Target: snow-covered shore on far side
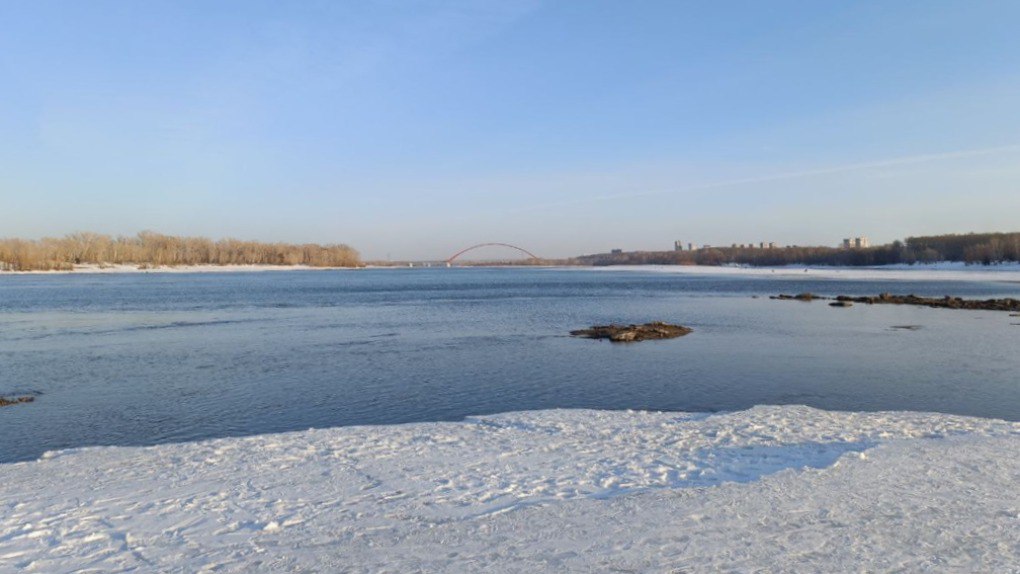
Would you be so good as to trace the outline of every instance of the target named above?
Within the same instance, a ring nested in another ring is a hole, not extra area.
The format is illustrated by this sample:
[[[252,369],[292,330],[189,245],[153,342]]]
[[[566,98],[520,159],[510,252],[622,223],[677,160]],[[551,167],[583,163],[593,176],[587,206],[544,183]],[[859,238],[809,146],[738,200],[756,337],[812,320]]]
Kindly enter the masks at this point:
[[[958,262],[943,262],[933,264],[897,265],[865,267],[793,266],[774,267],[726,266],[642,265],[618,265],[597,267],[553,266],[527,266],[520,269],[566,270],[603,272],[612,271],[650,272],[689,275],[765,276],[783,279],[812,278],[855,280],[943,280],[1020,282],[1020,263],[1009,263],[986,266],[980,265],[968,265]],[[407,269],[401,266],[329,267],[315,267],[304,265],[209,265],[145,266],[121,264],[111,265],[83,264],[67,270],[0,271],[0,277],[8,275],[114,274],[155,273],[211,273],[285,271],[314,271],[360,269]],[[482,269],[493,269],[491,265]]]
[[[333,571],[357,572],[770,571],[913,571],[1007,572],[1020,570],[1020,423],[922,413],[841,413],[796,406],[775,406],[719,415],[569,410],[538,411],[471,418],[462,422],[336,428],[140,448],[100,447],[49,453],[38,461],[0,465],[0,572],[122,571],[162,572]]]
[[[1020,262],[985,266],[981,265],[969,265],[959,262],[943,262],[932,264],[898,265],[859,267],[803,266],[798,265],[774,267],[730,266],[640,265],[619,265],[573,269],[602,272],[613,271],[650,272],[683,275],[696,275],[755,276],[782,279],[832,279],[874,281],[888,280],[893,281],[909,280],[916,281],[975,281],[1020,282]]]
[[[46,275],[79,274],[170,273],[218,273],[241,272],[283,271],[357,269],[352,267],[316,267],[305,265],[248,265],[244,264],[228,265],[208,265],[146,266],[123,264],[104,265],[90,264],[75,265],[73,270],[0,271],[0,276],[9,275]]]

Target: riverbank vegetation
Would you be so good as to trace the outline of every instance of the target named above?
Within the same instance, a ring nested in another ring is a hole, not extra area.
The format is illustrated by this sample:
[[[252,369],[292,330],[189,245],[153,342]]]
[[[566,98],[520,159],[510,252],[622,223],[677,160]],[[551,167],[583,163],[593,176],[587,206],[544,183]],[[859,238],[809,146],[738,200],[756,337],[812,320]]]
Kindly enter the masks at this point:
[[[875,247],[851,249],[815,246],[807,247],[794,246],[766,249],[745,247],[707,248],[691,251],[631,252],[578,256],[577,263],[592,265],[635,265],[648,264],[671,265],[713,265],[738,264],[758,266],[809,265],[856,266],[927,263],[946,261],[964,262],[970,264],[990,264],[1020,261],[1020,232],[1008,233],[980,233],[911,237],[905,240]]]
[[[11,239],[0,239],[0,271],[61,270],[72,270],[75,265],[89,264],[100,265],[137,265],[141,267],[199,265],[303,265],[317,267],[353,267],[362,265],[358,251],[344,244],[319,245],[311,244],[266,243],[233,239],[212,240],[207,238],[173,236],[147,231],[130,237],[84,232],[73,233],[60,238],[45,238],[37,240]]]

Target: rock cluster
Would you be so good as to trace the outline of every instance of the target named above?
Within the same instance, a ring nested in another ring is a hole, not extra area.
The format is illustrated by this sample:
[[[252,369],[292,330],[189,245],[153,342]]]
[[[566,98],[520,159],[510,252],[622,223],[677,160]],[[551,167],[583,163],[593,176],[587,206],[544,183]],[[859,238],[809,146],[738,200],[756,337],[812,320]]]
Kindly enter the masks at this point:
[[[684,336],[692,332],[691,328],[679,325],[674,325],[661,322],[653,322],[640,325],[606,325],[596,326],[586,329],[571,331],[570,334],[574,336],[596,339],[608,339],[613,342],[633,342],[646,340],[667,339]]]
[[[947,296],[939,298],[920,297],[912,294],[903,296],[884,293],[874,297],[856,297],[840,296],[835,299],[839,301],[847,301],[870,304],[893,304],[926,306],[934,308],[966,309],[971,310],[1015,311],[1020,311],[1020,300],[1011,298],[979,300],[969,300],[958,297]]]
[[[14,397],[10,398],[0,397],[0,407],[32,402],[36,399],[32,396],[23,396],[19,397]]]
[[[843,295],[832,298],[820,296],[810,293],[803,293],[796,295],[787,295],[783,294],[769,297],[776,300],[796,300],[800,301],[825,300],[834,300],[830,305],[842,307],[849,306],[854,303],[875,304],[912,305],[940,308],[979,310],[1008,311],[1015,312],[1020,311],[1020,299],[1007,298],[1003,299],[971,300],[949,296],[938,298],[920,297],[912,294],[908,295],[895,295],[888,293],[883,293],[877,296],[854,297]]]
[[[809,302],[816,299],[829,299],[826,297],[819,296],[809,292],[794,295],[780,294],[781,295],[769,297],[770,299],[787,300],[795,300]]]

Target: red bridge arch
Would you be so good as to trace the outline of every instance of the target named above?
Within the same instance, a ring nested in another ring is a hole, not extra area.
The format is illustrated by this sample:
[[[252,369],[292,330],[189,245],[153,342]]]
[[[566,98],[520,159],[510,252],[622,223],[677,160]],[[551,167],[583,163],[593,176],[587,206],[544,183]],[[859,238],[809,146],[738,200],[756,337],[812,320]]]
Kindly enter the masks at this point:
[[[533,259],[539,259],[539,257],[527,250],[520,247],[505,243],[482,243],[464,249],[454,254],[446,260],[447,265],[451,264],[462,255],[479,248],[496,246],[497,247],[507,247],[518,251],[528,256]]]

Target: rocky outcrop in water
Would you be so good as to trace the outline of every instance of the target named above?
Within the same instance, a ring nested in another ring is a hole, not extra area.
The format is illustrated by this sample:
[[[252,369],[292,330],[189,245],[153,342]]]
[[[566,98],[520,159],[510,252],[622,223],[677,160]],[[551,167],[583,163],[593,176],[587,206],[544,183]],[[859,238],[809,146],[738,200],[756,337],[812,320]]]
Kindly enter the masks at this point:
[[[829,299],[826,297],[819,296],[809,292],[793,295],[782,294],[775,296],[771,296],[770,299],[785,300],[794,300],[808,302],[818,299]]]
[[[1020,311],[1020,299],[1007,298],[1003,299],[971,300],[949,296],[938,298],[920,297],[912,294],[908,295],[895,295],[888,293],[883,293],[876,296],[853,297],[841,295],[834,298],[824,297],[808,293],[804,293],[796,295],[781,295],[769,297],[776,300],[795,300],[802,301],[823,300],[834,300],[833,306],[848,306],[854,303],[873,304],[912,305],[939,308],[975,310],[1009,311],[1014,312]]]
[[[33,402],[36,398],[32,396],[22,396],[20,397],[14,397],[10,398],[0,397],[0,407],[8,406]]]
[[[857,303],[874,304],[912,305],[936,308],[964,309],[971,310],[1015,311],[1020,311],[1020,300],[1011,298],[979,300],[969,300],[958,297],[947,296],[940,298],[934,298],[920,297],[912,294],[903,296],[884,293],[874,297],[856,297],[840,296],[835,299],[839,301],[849,301]]]
[[[580,337],[596,339],[608,339],[613,342],[634,342],[648,340],[669,339],[683,336],[692,333],[692,329],[684,326],[668,324],[663,322],[653,322],[640,325],[608,325],[596,326],[586,329],[571,331],[571,335]]]

